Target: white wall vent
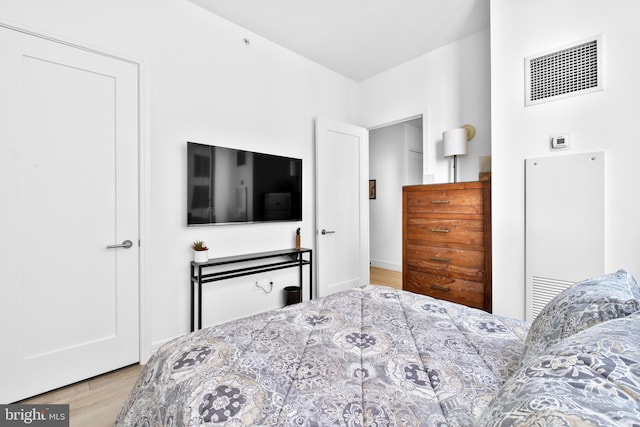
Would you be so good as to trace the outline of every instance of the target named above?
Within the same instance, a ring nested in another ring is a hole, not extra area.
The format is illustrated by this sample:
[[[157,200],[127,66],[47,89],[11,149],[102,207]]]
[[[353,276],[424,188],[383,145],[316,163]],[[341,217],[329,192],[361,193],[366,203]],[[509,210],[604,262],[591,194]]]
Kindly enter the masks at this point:
[[[547,304],[556,296],[561,292],[576,283],[576,282],[532,276],[531,285],[531,305],[529,318],[533,321]]]
[[[594,152],[525,159],[525,244],[526,320],[533,321],[540,311],[553,297],[573,283],[604,274],[604,225],[605,152]]]
[[[603,90],[602,67],[602,35],[597,36],[557,50],[536,55],[525,58],[525,105],[528,106],[550,101],[597,91]]]

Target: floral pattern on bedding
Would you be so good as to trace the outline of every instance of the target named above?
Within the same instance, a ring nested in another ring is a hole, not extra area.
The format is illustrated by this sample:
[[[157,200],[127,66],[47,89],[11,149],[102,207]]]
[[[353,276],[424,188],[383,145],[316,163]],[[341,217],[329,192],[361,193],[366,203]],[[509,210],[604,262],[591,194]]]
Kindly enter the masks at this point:
[[[257,426],[277,425],[292,426],[473,426],[499,388],[518,367],[528,327],[526,323],[492,315],[482,311],[416,294],[379,286],[365,286],[197,331],[172,341],[160,348],[146,365],[116,421],[117,426],[157,425],[192,426],[202,425]]]
[[[577,333],[552,346],[542,354],[527,358],[527,362],[508,380],[485,411],[478,425],[485,427],[528,426],[550,426],[554,427],[573,426],[587,427],[594,426],[621,426],[636,427],[640,425],[640,312],[626,317],[607,321]]]
[[[585,280],[574,285],[555,296],[540,312],[531,325],[525,344],[523,355],[523,362],[544,352],[551,346],[576,333],[608,320],[624,317],[640,310],[640,288],[632,275],[627,270],[621,269],[616,272]]]

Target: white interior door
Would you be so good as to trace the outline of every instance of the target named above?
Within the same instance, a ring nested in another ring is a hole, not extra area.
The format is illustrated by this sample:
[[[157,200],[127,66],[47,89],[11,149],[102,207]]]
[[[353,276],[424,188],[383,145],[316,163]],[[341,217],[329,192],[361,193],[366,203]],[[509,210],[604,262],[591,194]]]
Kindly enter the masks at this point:
[[[408,166],[407,171],[407,185],[417,185],[422,184],[423,176],[423,154],[424,153],[409,149],[407,153],[407,162]]]
[[[318,295],[323,296],[345,289],[369,283],[369,223],[368,200],[368,133],[366,129],[318,117],[316,121],[316,223],[317,243],[316,248]]]
[[[138,361],[138,108],[137,65],[117,59],[0,26],[0,116],[3,124],[0,128],[0,237],[0,319],[3,346],[0,355],[0,403],[12,402]],[[131,248],[106,248],[126,240],[134,242]]]

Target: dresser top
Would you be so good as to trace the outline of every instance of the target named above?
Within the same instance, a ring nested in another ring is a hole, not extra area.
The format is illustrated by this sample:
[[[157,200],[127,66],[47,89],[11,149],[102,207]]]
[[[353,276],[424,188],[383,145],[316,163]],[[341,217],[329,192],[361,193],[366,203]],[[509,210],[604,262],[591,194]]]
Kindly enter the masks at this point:
[[[403,189],[405,191],[419,191],[442,190],[456,190],[475,189],[482,188],[490,183],[490,181],[470,181],[468,182],[449,183],[435,184],[428,184],[416,185],[404,186]]]

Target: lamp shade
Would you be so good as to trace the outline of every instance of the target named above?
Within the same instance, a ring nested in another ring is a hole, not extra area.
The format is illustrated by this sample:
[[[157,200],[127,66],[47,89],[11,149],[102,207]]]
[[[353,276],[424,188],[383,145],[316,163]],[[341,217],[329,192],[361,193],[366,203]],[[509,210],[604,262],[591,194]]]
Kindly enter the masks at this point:
[[[455,128],[443,132],[443,136],[444,156],[448,157],[456,155],[467,155],[467,130],[463,128]]]

